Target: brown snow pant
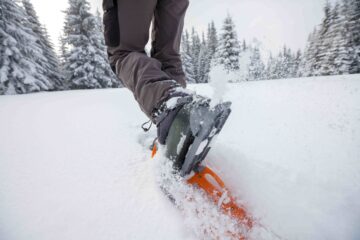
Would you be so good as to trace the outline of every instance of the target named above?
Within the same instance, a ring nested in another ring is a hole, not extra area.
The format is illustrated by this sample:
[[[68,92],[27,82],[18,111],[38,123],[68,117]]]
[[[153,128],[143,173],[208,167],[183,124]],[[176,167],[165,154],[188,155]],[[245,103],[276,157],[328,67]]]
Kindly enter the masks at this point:
[[[185,76],[179,54],[180,44],[186,10],[189,4],[189,0],[103,0],[104,16],[104,32],[110,63],[113,69],[126,87],[132,91],[141,108],[150,119],[154,120],[153,112],[159,109],[160,105],[174,93],[177,87],[186,87]],[[145,46],[149,39],[149,31],[152,22],[152,43],[151,58],[145,52]]]

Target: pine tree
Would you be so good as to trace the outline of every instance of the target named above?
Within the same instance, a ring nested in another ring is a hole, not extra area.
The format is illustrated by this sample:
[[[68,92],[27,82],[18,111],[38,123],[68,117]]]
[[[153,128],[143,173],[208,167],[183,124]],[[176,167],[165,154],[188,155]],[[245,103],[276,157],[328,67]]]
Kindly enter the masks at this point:
[[[291,50],[284,46],[283,49],[282,60],[281,58],[282,72],[280,73],[280,77],[283,79],[292,77],[292,73],[294,66]]]
[[[65,59],[68,54],[68,46],[67,48],[65,37],[61,34],[60,33],[59,39],[60,47],[59,45],[60,59],[59,57],[60,63],[60,67],[61,71],[65,71],[65,65],[66,59]]]
[[[334,65],[334,69],[333,74],[349,74],[351,66],[352,60],[352,53],[351,55],[352,49],[351,36],[349,22],[349,17],[348,15],[350,4],[348,0],[343,0],[339,11],[339,17],[338,21],[334,23],[337,29],[333,30],[336,31],[334,36],[332,50],[334,53],[333,59]]]
[[[113,73],[108,62],[105,50],[105,46],[100,24],[96,18],[90,12],[90,7],[87,0],[69,0],[69,6],[65,13],[66,13],[64,30],[64,46],[68,46],[68,50],[63,58],[65,59],[64,69],[68,86],[72,89],[99,88],[112,87],[116,87],[118,82]]]
[[[218,47],[218,42],[217,29],[216,29],[214,21],[212,21],[212,22],[208,24],[207,39],[205,41],[205,38],[203,34],[203,39],[201,45],[199,56],[199,70],[200,74],[199,78],[199,82],[204,83],[210,82],[209,81],[209,75],[211,68],[212,62],[215,61],[216,50]]]
[[[350,50],[350,54],[351,62],[349,72],[351,74],[360,73],[360,1],[358,0],[349,0],[347,6],[347,18],[348,22],[349,38],[351,48]]]
[[[327,0],[324,9],[325,16],[324,17],[321,26],[320,25],[319,36],[318,40],[316,43],[317,45],[315,53],[315,62],[314,62],[312,75],[318,76],[323,75],[328,75],[329,73],[326,63],[326,61],[328,50],[331,46],[331,43],[330,30],[332,23],[332,16],[331,12],[332,12],[331,6],[328,0]]]
[[[49,90],[53,89],[53,86],[43,74],[47,71],[37,62],[45,61],[41,47],[38,43],[38,40],[36,35],[31,28],[29,28],[30,23],[27,19],[24,10],[18,5],[18,1],[10,0],[1,0],[0,3],[0,94],[8,94],[25,93]]]
[[[315,28],[311,34],[309,36],[308,41],[300,67],[298,74],[300,74],[305,77],[307,77],[312,76],[314,72],[314,68],[316,61],[316,57],[317,48],[319,40],[319,33],[317,29]]]
[[[101,14],[98,8],[96,11],[96,14],[95,15],[97,20],[99,24],[100,31],[103,32],[104,32],[104,25],[101,23],[103,23],[103,19]]]
[[[187,82],[190,83],[196,83],[196,78],[194,72],[194,66],[191,51],[191,47],[188,30],[187,32],[186,30],[182,37],[181,48],[181,56],[183,68],[186,78]]]
[[[201,41],[199,36],[193,27],[191,35],[191,53],[192,65],[194,66],[193,70],[194,69],[195,82],[198,83],[200,82],[199,63],[199,59],[201,47]]]
[[[207,40],[208,48],[211,53],[211,58],[213,58],[215,54],[216,50],[218,46],[218,41],[217,32],[214,21],[212,21],[208,26],[208,31]]]
[[[264,78],[269,79],[277,79],[278,77],[276,71],[276,60],[272,55],[271,53],[270,55],[267,63],[266,70],[266,77]]]
[[[111,87],[115,88],[119,87],[123,87],[122,83],[118,79],[114,72],[111,68],[108,58],[107,52],[107,48],[105,43],[105,39],[103,33],[104,30],[102,18],[99,11],[97,9],[96,24],[96,31],[92,39],[96,50],[97,58],[97,60],[96,67],[97,65],[96,74],[99,79],[103,78],[100,82],[103,88]]]
[[[29,26],[37,36],[37,44],[39,44],[42,50],[45,59],[39,59],[39,64],[44,67],[46,71],[45,74],[49,81],[53,82],[56,90],[62,89],[63,83],[63,78],[60,73],[59,66],[59,62],[54,50],[53,46],[49,39],[46,29],[41,24],[34,8],[30,0],[22,0],[23,5],[29,22]]]
[[[301,71],[298,70],[300,70],[300,66],[302,61],[302,53],[300,49],[299,49],[294,57],[293,62],[294,62],[294,66],[293,70],[291,74],[291,77],[302,77],[302,75]]]
[[[302,55],[301,50],[298,50],[296,54],[292,53],[291,49],[284,46],[281,52],[280,51],[276,58],[272,57],[272,55],[271,54],[267,64],[266,71],[266,75],[268,79],[282,79],[299,77],[302,73],[300,73],[300,65],[302,62]]]
[[[203,33],[200,49],[198,61],[198,83],[208,83],[209,81],[210,64],[212,56],[211,55],[211,49],[209,49],[205,40],[204,34]]]
[[[284,70],[285,68],[283,64],[284,60],[284,53],[282,52],[281,51],[278,55],[277,59],[276,60],[276,73],[277,79],[284,79],[285,77]]]
[[[264,79],[265,73],[265,66],[261,58],[259,49],[256,46],[253,51],[252,55],[250,59],[250,63],[248,67],[248,73],[247,80],[249,81],[260,80]]]
[[[298,73],[301,60],[302,56],[301,50],[298,50],[294,55],[291,50],[291,49],[284,46],[283,53],[283,63],[282,61],[283,69],[282,78],[294,78],[298,77]]]
[[[247,49],[247,45],[245,39],[244,39],[242,43],[242,51],[246,51]]]
[[[327,2],[324,9],[325,16],[320,27],[319,31],[315,31],[310,35],[307,47],[305,51],[299,72],[305,76],[320,75],[326,75],[360,73],[360,0],[342,0],[341,3],[336,3],[332,9],[328,1]]]
[[[219,46],[217,50],[218,56],[217,56],[219,64],[223,65],[224,69],[229,72],[237,70],[241,67],[239,65],[240,47],[237,36],[235,28],[235,25],[230,15],[228,15],[224,21],[224,22],[221,35],[220,34]]]

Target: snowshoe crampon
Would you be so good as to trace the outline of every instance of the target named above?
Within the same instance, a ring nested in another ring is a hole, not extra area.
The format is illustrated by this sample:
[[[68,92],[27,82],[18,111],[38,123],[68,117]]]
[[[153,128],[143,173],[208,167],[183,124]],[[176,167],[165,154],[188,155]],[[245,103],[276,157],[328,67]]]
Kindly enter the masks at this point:
[[[230,192],[220,177],[212,170],[208,167],[199,165],[187,178],[187,183],[196,187],[204,191],[209,198],[213,200],[214,204],[216,205],[226,214],[237,221],[241,225],[246,227],[249,230],[251,230],[253,226],[253,221],[248,214],[243,206],[240,206]],[[155,143],[152,152],[152,158],[154,158],[157,152],[157,147]],[[231,236],[237,239],[246,240],[245,236],[238,235],[236,236]]]

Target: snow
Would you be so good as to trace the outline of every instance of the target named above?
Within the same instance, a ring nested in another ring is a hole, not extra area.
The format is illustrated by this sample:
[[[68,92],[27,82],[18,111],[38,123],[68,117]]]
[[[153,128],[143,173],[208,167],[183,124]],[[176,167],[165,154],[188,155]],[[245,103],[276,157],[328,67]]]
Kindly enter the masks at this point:
[[[183,146],[186,139],[186,135],[185,134],[181,134],[181,137],[179,142],[177,146],[177,154],[180,154],[180,152],[182,148],[182,146]]]
[[[169,109],[173,109],[175,108],[177,104],[179,99],[181,99],[181,97],[173,97],[169,99],[166,103],[166,108]]]
[[[239,226],[239,224],[228,216],[219,211],[217,206],[205,197],[202,192],[196,190],[191,186],[185,183],[183,178],[178,175],[174,175],[169,161],[165,158],[163,153],[164,149],[160,148],[160,154],[155,157],[156,169],[157,182],[164,192],[170,194],[173,203],[182,215],[183,220],[181,224],[189,231],[190,230],[196,239],[222,239],[232,239],[230,235],[243,234],[247,234],[247,230],[243,226]]]
[[[197,150],[195,155],[198,155],[202,153],[207,145],[208,145],[208,140],[206,139],[202,141],[199,146]]]
[[[211,97],[212,101],[211,102],[211,107],[213,107],[217,105],[219,103],[223,101],[223,98],[225,94],[228,90],[228,86],[222,77],[218,77],[214,76],[212,77],[210,77],[210,85],[214,91],[212,96]],[[217,66],[214,68],[221,68],[221,66]],[[217,71],[218,73],[223,71]]]
[[[140,110],[131,93],[125,89],[95,90],[45,93],[0,97],[0,229],[0,240],[82,239],[209,239],[213,235],[206,235],[203,229],[212,228],[221,239],[226,239],[227,230],[237,230],[231,220],[217,211],[203,196],[168,173],[168,164],[160,155],[151,161],[149,147],[156,134],[155,128],[149,133],[142,133],[141,124],[147,120]],[[233,194],[238,197],[248,210],[265,228],[250,233],[253,239],[277,239],[276,234],[285,239],[360,239],[360,75],[326,77],[248,82],[229,84],[222,98],[233,102],[232,113],[209,154],[207,162],[223,179]],[[189,87],[204,95],[212,96],[214,92],[209,85],[194,85]],[[160,184],[175,195],[177,208],[167,198],[160,189]],[[193,200],[189,202],[189,195],[193,196]]]
[[[231,82],[237,82],[241,81],[239,74],[240,70],[230,71],[225,70],[222,65],[214,65],[211,69],[209,74],[210,76],[210,83],[212,82],[216,82],[213,84],[219,85],[217,84],[218,80],[216,79],[220,79],[221,83],[222,81]]]
[[[228,71],[224,69],[224,67],[219,64],[213,64],[213,66],[212,66],[209,74],[210,78],[210,82],[214,87],[216,91],[221,92],[226,92],[226,88],[222,87],[224,86],[223,82],[237,82],[244,81],[247,79],[248,71],[248,67],[250,63],[250,59],[252,54],[252,50],[249,48],[240,53],[239,62],[240,67],[238,70]]]

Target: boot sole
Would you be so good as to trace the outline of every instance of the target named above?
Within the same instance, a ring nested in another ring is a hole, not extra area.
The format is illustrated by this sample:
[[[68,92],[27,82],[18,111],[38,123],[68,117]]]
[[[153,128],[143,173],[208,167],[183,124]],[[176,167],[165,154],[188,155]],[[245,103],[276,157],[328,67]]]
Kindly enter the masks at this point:
[[[213,121],[209,124],[205,126],[200,126],[200,129],[192,136],[193,140],[187,151],[185,159],[182,166],[180,170],[180,175],[184,176],[188,174],[193,170],[197,171],[196,170],[197,168],[205,158],[210,150],[212,142],[216,136],[220,133],[231,112],[230,107],[232,103],[228,102],[227,103],[223,103],[216,106],[214,110],[215,112],[215,117]]]

